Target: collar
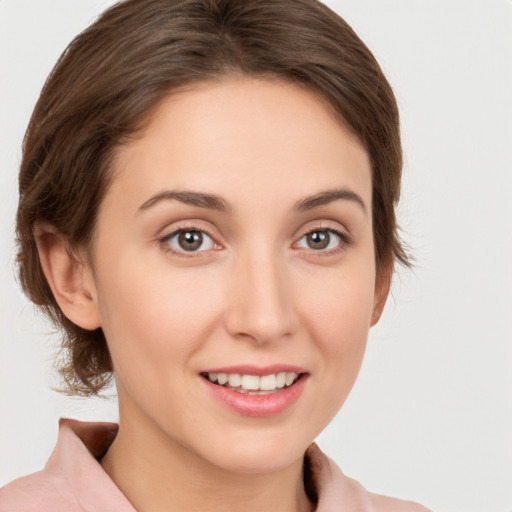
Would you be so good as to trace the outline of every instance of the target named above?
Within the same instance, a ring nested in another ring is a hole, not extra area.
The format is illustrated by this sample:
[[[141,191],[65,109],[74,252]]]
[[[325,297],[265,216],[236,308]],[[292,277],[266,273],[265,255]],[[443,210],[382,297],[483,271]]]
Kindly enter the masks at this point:
[[[117,434],[118,425],[114,423],[84,422],[68,419],[61,419],[59,423],[59,435],[57,445],[45,469],[48,474],[66,479],[70,493],[83,511],[114,510],[118,512],[136,512],[128,500],[103,469],[98,461],[104,456]],[[376,495],[368,492],[356,481],[345,476],[338,466],[313,443],[305,452],[304,479],[307,492],[316,504],[316,512],[429,512],[425,508],[413,503]]]

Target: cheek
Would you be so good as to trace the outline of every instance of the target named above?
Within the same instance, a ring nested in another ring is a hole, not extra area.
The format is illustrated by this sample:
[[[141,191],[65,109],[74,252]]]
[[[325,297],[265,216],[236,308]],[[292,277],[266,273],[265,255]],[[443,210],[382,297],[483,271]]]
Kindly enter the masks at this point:
[[[338,350],[342,351],[354,344],[359,345],[361,339],[366,339],[370,327],[374,303],[374,295],[375,279],[371,264],[366,267],[362,264],[359,268],[349,267],[338,269],[332,269],[321,279],[321,286],[309,282],[307,294],[303,291],[300,295],[303,299],[302,311],[312,311],[309,320],[312,324],[312,328],[319,331],[317,338],[327,349]]]
[[[340,407],[356,380],[363,358],[372,316],[374,300],[374,274],[363,267],[359,269],[352,268],[348,271],[341,270],[333,272],[329,279],[324,279],[322,288],[312,288],[312,292],[302,295],[305,301],[302,306],[306,323],[318,350],[321,360],[319,364],[324,381],[327,399],[335,410]],[[367,268],[372,269],[371,263]]]
[[[116,265],[110,265],[98,279],[102,284],[98,296],[103,327],[118,376],[127,376],[133,372],[150,380],[156,379],[169,378],[170,367],[177,368],[186,364],[186,360],[198,350],[212,328],[216,317],[215,300],[212,295],[211,277],[207,284],[200,272],[173,272],[168,266],[159,264],[133,265],[130,257],[129,261],[117,260]]]

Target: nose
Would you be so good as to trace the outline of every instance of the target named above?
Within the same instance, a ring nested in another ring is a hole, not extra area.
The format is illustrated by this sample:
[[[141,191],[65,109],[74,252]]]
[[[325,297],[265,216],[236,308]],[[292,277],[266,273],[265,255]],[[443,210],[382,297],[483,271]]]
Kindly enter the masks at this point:
[[[290,280],[285,261],[281,261],[271,250],[253,252],[250,256],[238,259],[230,276],[229,299],[229,306],[226,312],[226,326],[231,335],[237,338],[251,340],[258,343],[267,343],[279,340],[293,333],[296,325]]]

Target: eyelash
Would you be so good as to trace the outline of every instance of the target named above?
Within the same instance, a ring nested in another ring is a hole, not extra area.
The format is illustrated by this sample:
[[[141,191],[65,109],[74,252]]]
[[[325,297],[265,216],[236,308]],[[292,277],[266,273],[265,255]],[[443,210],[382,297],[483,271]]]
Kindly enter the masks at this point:
[[[191,225],[174,229],[171,233],[159,238],[158,241],[164,251],[180,257],[189,258],[204,256],[201,254],[211,249],[199,251],[194,251],[176,250],[169,245],[169,241],[175,237],[183,233],[192,232],[200,233],[210,238],[214,246],[220,246],[213,236],[206,229]],[[307,250],[312,252],[319,256],[329,256],[334,255],[346,250],[353,242],[351,237],[346,233],[331,227],[316,227],[313,229],[309,230],[302,235],[293,245],[295,245],[307,236],[317,232],[325,232],[336,236],[341,240],[336,248],[328,250],[317,250],[310,248],[301,248],[298,250]]]
[[[190,258],[203,256],[204,251],[192,251],[178,250],[173,248],[169,245],[169,241],[182,233],[189,233],[191,232],[200,233],[210,238],[214,246],[221,246],[215,240],[214,236],[204,229],[196,226],[188,225],[174,230],[170,233],[158,239],[158,241],[163,248],[165,252],[170,253],[179,257]]]
[[[326,257],[338,254],[344,251],[352,245],[352,239],[347,233],[331,227],[316,227],[313,229],[309,230],[302,235],[294,245],[309,235],[320,232],[325,232],[331,235],[333,234],[339,238],[339,243],[335,248],[328,250],[317,250],[310,248],[303,248],[304,250],[311,251],[317,256]]]

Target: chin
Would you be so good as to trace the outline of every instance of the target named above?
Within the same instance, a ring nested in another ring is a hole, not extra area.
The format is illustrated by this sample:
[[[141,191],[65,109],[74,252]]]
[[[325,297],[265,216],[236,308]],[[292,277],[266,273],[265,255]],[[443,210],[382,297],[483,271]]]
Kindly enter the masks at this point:
[[[280,472],[299,462],[301,462],[307,447],[296,451],[288,451],[277,453],[274,451],[268,451],[263,453],[259,450],[238,454],[231,454],[224,457],[218,461],[217,466],[231,473],[244,474],[267,474]]]
[[[208,446],[203,452],[202,456],[216,466],[231,473],[250,474],[265,474],[281,471],[301,461],[307,448],[311,443],[313,439],[301,437],[293,438],[289,431],[280,435],[263,429],[252,433],[244,433],[240,435],[228,435],[224,440]]]

